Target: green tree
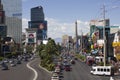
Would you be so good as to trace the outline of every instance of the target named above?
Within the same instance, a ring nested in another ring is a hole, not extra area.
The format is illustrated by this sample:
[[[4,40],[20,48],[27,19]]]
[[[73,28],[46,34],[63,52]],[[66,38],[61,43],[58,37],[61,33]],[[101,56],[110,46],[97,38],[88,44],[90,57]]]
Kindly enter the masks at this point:
[[[26,48],[26,52],[31,53],[32,53],[33,49],[34,49],[33,45],[27,45]]]
[[[45,54],[46,54],[44,49],[45,47],[45,45],[44,44],[40,44],[42,45],[38,45],[36,48],[36,51],[39,55],[42,59],[42,55]]]
[[[61,54],[62,47],[61,47],[59,43],[56,45],[57,47],[58,54]]]
[[[48,43],[46,45],[42,44],[37,46],[36,49],[39,54],[39,55],[41,59],[41,66],[45,67],[46,68],[51,71],[52,70],[54,69],[54,65],[55,65],[53,62],[53,57],[58,55],[60,52],[59,53],[60,47],[60,45],[56,45],[55,41],[53,39],[49,38],[48,41]]]
[[[53,39],[49,39],[51,40],[48,40],[48,42],[45,47],[45,51],[49,54],[54,55],[58,55],[57,52],[57,50],[58,52],[57,47],[54,40]]]

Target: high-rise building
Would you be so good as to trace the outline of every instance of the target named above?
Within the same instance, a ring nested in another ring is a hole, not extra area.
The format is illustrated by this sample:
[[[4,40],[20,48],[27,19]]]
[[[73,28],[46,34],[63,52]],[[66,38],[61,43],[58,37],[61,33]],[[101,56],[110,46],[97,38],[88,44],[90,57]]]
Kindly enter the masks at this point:
[[[47,39],[47,21],[44,20],[44,16],[43,7],[41,6],[36,6],[38,7],[31,8],[31,21],[28,22],[28,25],[29,29],[34,28],[32,29],[36,28],[36,38],[37,42],[43,40]]]
[[[31,21],[44,21],[44,14],[42,6],[36,6],[38,7],[31,8]]]
[[[12,37],[15,41],[17,43],[21,43],[22,29],[22,0],[1,0],[2,5],[3,3],[3,8],[5,12],[5,23],[7,26],[7,35],[8,37]]]
[[[7,26],[5,24],[5,11],[3,9],[3,3],[2,5],[1,0],[0,1],[0,37],[2,38],[6,37],[7,33]]]

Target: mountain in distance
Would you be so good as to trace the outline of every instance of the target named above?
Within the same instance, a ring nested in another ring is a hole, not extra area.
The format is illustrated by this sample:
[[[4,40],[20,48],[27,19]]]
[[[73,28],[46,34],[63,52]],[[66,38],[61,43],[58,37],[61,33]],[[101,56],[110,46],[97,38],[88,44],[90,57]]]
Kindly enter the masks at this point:
[[[61,43],[62,41],[62,39],[60,38],[56,38],[54,39],[56,43]]]

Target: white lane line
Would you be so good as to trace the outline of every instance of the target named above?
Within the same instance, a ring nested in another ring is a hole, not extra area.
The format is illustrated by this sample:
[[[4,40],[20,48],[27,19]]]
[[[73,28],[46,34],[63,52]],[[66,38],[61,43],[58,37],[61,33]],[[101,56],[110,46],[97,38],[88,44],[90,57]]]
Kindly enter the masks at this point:
[[[33,79],[33,80],[37,80],[38,74],[36,70],[30,66],[30,61],[28,64],[27,62],[27,67],[33,71],[35,75]]]

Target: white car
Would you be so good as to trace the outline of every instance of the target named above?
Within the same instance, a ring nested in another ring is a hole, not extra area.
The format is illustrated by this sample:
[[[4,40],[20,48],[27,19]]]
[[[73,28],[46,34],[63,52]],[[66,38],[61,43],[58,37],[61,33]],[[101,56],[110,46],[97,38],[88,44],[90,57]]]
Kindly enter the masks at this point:
[[[10,66],[13,67],[17,65],[15,63],[11,63]]]
[[[56,73],[54,73],[51,78],[51,80],[59,80],[59,75]]]

